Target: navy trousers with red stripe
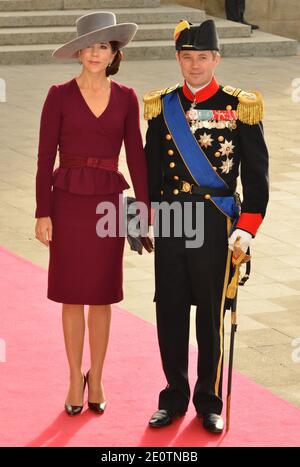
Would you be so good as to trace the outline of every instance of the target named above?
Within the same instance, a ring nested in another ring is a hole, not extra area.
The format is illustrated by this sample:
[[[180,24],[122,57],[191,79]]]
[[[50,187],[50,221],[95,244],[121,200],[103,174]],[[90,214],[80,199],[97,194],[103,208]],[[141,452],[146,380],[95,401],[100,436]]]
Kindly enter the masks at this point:
[[[198,413],[221,413],[223,404],[222,399],[223,334],[224,298],[224,281],[228,275],[230,267],[230,258],[227,241],[228,236],[226,218],[211,201],[204,201],[204,241],[202,246],[197,248],[186,248],[186,236],[176,237],[172,236],[172,227],[170,237],[157,236],[155,240],[155,295],[158,338],[163,368],[168,385],[159,393],[159,409],[166,409],[181,413],[186,412],[189,402],[191,393],[188,377],[188,365],[190,314],[191,305],[196,305],[196,332],[198,348],[197,380],[193,393],[193,403]]]

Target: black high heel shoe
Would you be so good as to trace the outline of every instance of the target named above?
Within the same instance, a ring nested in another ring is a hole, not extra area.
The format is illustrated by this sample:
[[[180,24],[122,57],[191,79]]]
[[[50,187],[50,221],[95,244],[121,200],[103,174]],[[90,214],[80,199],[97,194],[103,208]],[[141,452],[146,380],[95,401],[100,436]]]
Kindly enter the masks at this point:
[[[103,414],[107,403],[107,401],[103,401],[102,403],[96,403],[88,401],[88,405],[89,409],[99,414]],[[90,369],[86,375],[86,381],[89,388],[89,377]]]
[[[73,416],[80,414],[83,408],[83,404],[82,406],[79,406],[68,404],[65,403],[65,411],[68,415]],[[83,396],[84,394],[85,388],[87,381],[86,377],[87,376],[83,375],[84,380],[83,389]]]

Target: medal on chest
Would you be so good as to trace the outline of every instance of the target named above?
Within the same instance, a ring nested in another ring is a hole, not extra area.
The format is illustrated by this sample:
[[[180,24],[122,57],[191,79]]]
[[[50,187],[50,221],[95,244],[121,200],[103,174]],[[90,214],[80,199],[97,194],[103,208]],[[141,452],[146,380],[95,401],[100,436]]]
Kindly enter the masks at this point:
[[[227,128],[232,131],[232,130],[236,129],[237,112],[234,110],[219,110],[197,109],[195,108],[197,104],[195,100],[191,105],[190,109],[186,113],[186,117],[190,127],[191,132],[194,134],[199,129],[205,128],[208,129],[223,129]]]
[[[196,131],[202,129],[223,129],[227,128],[231,130],[236,129],[237,112],[229,108],[222,110],[200,109],[196,108],[197,103],[195,100],[191,105],[190,109],[186,113],[186,117],[190,127],[191,132],[195,135]],[[215,157],[220,158],[220,163],[222,164],[215,168],[221,171],[222,174],[228,174],[233,168],[234,163],[233,158],[233,152],[234,146],[232,141],[226,139],[222,136],[219,136],[218,139],[220,146],[216,152],[214,153]],[[204,131],[199,137],[198,141],[200,146],[205,150],[213,147],[214,140],[209,131]],[[221,159],[224,155],[225,159]]]

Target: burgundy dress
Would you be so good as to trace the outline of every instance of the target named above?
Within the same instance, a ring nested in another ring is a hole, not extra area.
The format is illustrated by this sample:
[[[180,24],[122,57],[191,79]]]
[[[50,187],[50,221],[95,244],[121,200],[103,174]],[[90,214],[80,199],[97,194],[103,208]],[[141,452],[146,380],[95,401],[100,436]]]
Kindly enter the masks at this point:
[[[117,168],[119,155],[123,140],[125,144],[127,162],[137,200],[142,201],[148,205],[147,171],[140,130],[138,101],[134,90],[112,81],[109,103],[101,116],[97,118],[89,108],[74,78],[66,83],[51,86],[43,107],[41,118],[36,183],[36,218],[50,216],[53,224],[53,238],[50,244],[50,250],[47,298],[60,303],[101,305],[119,302],[123,299],[122,282],[122,264],[124,245],[124,236],[118,235],[118,222],[116,236],[99,237],[95,227],[101,216],[96,211],[97,205],[103,201],[110,201],[116,208],[117,219],[122,216],[119,206],[119,199],[123,190],[130,187]],[[57,151],[59,147],[60,166],[53,172]]]

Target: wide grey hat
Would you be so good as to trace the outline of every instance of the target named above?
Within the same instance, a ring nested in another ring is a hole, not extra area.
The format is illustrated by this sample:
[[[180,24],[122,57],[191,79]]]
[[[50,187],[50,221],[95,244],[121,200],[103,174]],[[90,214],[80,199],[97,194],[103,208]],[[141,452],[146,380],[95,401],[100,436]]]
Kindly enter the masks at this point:
[[[114,41],[118,42],[120,48],[125,46],[133,39],[138,27],[135,23],[124,23],[116,24],[116,17],[114,13],[110,12],[93,12],[82,16],[76,20],[77,33],[77,37],[56,49],[52,54],[53,57],[58,58],[76,58],[77,52],[81,49],[89,46],[97,42],[109,42]]]

